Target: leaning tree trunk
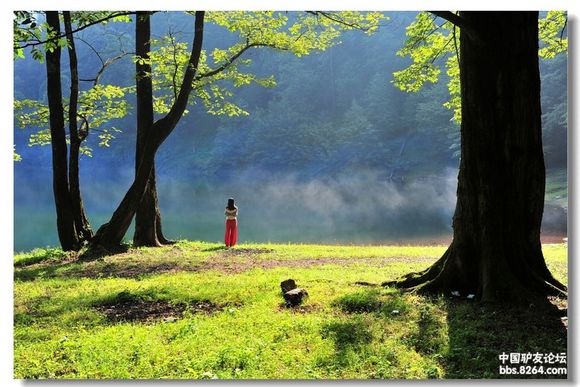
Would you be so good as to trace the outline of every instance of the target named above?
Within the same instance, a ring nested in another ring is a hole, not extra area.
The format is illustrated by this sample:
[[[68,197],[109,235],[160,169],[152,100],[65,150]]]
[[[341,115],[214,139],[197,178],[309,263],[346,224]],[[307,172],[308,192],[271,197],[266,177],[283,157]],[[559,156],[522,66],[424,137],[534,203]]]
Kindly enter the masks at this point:
[[[144,194],[135,214],[135,231],[132,243],[137,246],[159,246],[170,243],[163,235],[161,227],[161,218],[156,189],[155,167],[153,166]],[[136,154],[136,174],[138,169],[146,138],[153,125],[154,119],[152,83],[150,61],[136,61],[137,129]],[[149,59],[150,47],[150,12],[137,12],[136,23],[136,55],[141,58]]]
[[[540,231],[544,203],[545,173],[542,143],[540,97],[540,78],[538,62],[538,12],[460,12],[463,23],[460,39],[460,70],[462,109],[461,136],[461,157],[458,180],[457,201],[453,222],[453,241],[442,258],[424,272],[407,275],[405,279],[393,284],[405,288],[413,288],[423,292],[443,292],[458,291],[463,294],[474,294],[483,301],[521,302],[537,295],[558,294],[566,291],[566,287],[552,277],[545,263],[541,248]]]
[[[59,45],[46,50],[47,88],[47,95],[49,111],[49,119],[51,139],[53,182],[53,188],[57,217],[57,227],[59,240],[64,251],[74,250],[78,249],[78,240],[75,228],[72,206],[67,174],[67,152],[66,137],[64,125],[64,114],[62,102],[61,75],[61,68],[60,64],[61,50]],[[47,24],[56,34],[60,34],[60,23],[58,11],[46,11],[46,18]]]
[[[153,166],[142,200],[137,209],[135,217],[135,231],[133,239],[134,246],[157,246],[173,244],[176,242],[167,239],[164,235],[162,229],[162,222],[156,186],[156,179],[155,166]]]
[[[70,11],[63,11],[65,31],[67,35],[70,73],[71,77],[69,105],[69,131],[70,137],[69,172],[69,186],[73,215],[77,236],[80,242],[89,241],[92,237],[92,230],[85,212],[80,188],[79,171],[79,164],[80,148],[83,138],[79,133],[77,122],[77,109],[79,88],[78,69],[76,50],[71,24]]]
[[[205,12],[196,10],[195,17],[195,29],[192,48],[183,79],[180,86],[178,94],[169,112],[163,117],[153,123],[145,138],[138,163],[137,171],[134,181],[115,211],[109,222],[101,226],[91,241],[91,246],[114,247],[120,244],[143,198],[153,170],[156,152],[165,140],[173,131],[183,114],[188,102],[189,95],[192,89],[192,83],[196,73],[199,62],[203,40],[204,18]]]
[[[108,223],[101,226],[91,241],[92,246],[98,245],[105,247],[114,247],[120,244],[129,227],[137,209],[143,197],[154,162],[155,155],[157,150],[163,141],[153,137],[145,146],[139,167],[133,183],[127,192]]]

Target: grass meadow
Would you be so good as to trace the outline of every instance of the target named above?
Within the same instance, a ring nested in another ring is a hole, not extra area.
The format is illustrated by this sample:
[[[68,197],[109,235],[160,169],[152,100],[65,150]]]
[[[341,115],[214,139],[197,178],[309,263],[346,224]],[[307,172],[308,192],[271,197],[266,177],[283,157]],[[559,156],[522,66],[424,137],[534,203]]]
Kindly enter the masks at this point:
[[[126,248],[112,255],[90,256],[65,253],[56,249],[37,249],[14,257],[14,377],[18,379],[152,378],[187,379],[349,379],[498,378],[498,355],[503,352],[566,352],[567,329],[560,317],[544,316],[531,309],[489,307],[463,298],[438,297],[431,298],[373,285],[427,267],[444,253],[446,246],[361,246],[281,244],[243,244],[227,251],[215,243],[180,241],[174,245],[161,248]],[[558,279],[567,283],[567,244],[544,244],[543,250],[550,269]],[[279,283],[289,277],[310,294],[302,306],[290,309],[284,305]],[[566,300],[554,299],[555,303],[565,307]]]

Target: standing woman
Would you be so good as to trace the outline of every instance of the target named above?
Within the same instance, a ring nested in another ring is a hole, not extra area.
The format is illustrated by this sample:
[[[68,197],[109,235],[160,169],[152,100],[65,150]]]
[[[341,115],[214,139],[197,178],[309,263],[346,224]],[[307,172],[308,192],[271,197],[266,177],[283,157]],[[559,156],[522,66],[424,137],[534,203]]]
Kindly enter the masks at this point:
[[[225,242],[226,248],[231,247],[235,245],[237,240],[237,219],[238,209],[235,205],[234,199],[229,197],[228,202],[225,211],[226,218],[225,233]]]

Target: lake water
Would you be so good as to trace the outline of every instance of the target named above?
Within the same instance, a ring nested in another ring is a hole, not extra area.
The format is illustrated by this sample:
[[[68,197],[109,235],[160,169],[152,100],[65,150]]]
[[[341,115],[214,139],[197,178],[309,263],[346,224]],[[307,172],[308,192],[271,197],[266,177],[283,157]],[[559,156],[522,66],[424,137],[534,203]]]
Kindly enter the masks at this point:
[[[440,238],[451,235],[451,220],[455,204],[456,178],[451,174],[435,179],[424,179],[402,185],[380,180],[372,173],[362,173],[356,176],[334,179],[302,181],[289,176],[257,181],[247,178],[225,184],[197,184],[160,175],[158,182],[159,196],[165,234],[168,238],[213,241],[222,241],[224,229],[224,208],[228,197],[235,196],[239,210],[239,242],[350,243],[385,243],[404,240]],[[59,246],[50,181],[38,179],[33,181],[16,181],[15,189],[14,234],[14,252],[26,251],[36,247]],[[110,182],[106,184],[83,184],[83,194],[86,208],[93,230],[108,220],[128,186],[130,179],[120,182]],[[549,206],[545,215],[549,230],[565,234],[566,210],[557,206]],[[127,242],[132,239],[132,228],[126,235]]]

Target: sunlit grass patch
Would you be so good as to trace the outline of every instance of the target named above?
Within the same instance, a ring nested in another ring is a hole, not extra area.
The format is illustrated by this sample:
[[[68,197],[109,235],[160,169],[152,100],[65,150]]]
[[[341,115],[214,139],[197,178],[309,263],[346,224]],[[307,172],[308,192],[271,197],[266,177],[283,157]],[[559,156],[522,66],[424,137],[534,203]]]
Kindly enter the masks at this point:
[[[63,252],[61,249],[55,248],[38,248],[26,253],[22,253],[15,255],[14,260],[14,267],[21,267],[41,263],[54,263],[58,262],[72,255],[69,253]]]
[[[556,279],[567,285],[568,281],[568,247],[567,243],[563,243],[559,244],[546,244],[542,245],[542,250],[548,267]]]
[[[177,245],[157,249],[141,248],[91,261],[77,261],[41,259],[28,265],[15,266],[14,313],[15,366],[14,375],[18,378],[167,378],[190,379],[233,378],[430,378],[497,377],[497,351],[532,348],[536,350],[566,351],[565,335],[548,321],[537,320],[521,311],[483,312],[476,303],[424,297],[378,286],[360,286],[359,281],[377,284],[426,267],[436,260],[446,246],[344,246],[290,245],[260,244],[241,245],[226,253],[219,244],[180,241]],[[301,310],[281,307],[280,282],[291,277],[310,294]],[[549,265],[560,265],[554,273],[560,278],[566,275],[566,246],[546,245],[543,250]],[[143,305],[143,318],[110,318],[106,305],[120,313],[125,305]],[[78,274],[107,269],[112,265],[118,268],[102,276],[88,276]],[[221,263],[234,266],[246,265],[243,271],[229,272],[220,267]],[[252,263],[277,260],[295,264],[270,266]],[[173,271],[148,270],[162,263],[175,267]],[[524,330],[515,322],[525,315],[528,329]],[[136,270],[136,276],[119,275],[124,270]],[[46,275],[31,275],[31,269],[42,271]]]

